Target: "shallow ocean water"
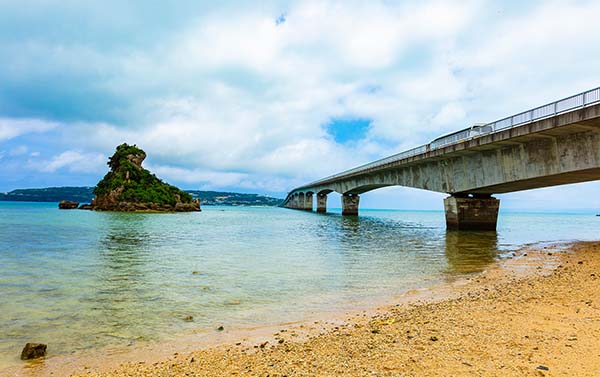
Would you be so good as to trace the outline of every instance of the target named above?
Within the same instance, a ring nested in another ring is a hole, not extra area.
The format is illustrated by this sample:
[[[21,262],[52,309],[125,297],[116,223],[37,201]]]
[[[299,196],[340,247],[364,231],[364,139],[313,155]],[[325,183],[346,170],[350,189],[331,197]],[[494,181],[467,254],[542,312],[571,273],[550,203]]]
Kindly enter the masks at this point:
[[[17,363],[21,348],[28,341],[49,343],[50,355],[64,354],[92,348],[166,339],[191,331],[219,326],[236,327],[263,325],[302,320],[316,313],[340,312],[377,299],[397,295],[411,289],[430,286],[442,281],[481,271],[507,252],[535,242],[597,239],[600,221],[593,213],[569,214],[500,213],[498,232],[446,232],[442,211],[408,211],[362,210],[359,218],[345,218],[336,213],[324,215],[277,208],[205,207],[201,213],[158,214],[134,214],[81,211],[59,211],[54,203],[26,203],[0,202],[0,369]],[[193,316],[193,321],[183,321],[185,316]]]

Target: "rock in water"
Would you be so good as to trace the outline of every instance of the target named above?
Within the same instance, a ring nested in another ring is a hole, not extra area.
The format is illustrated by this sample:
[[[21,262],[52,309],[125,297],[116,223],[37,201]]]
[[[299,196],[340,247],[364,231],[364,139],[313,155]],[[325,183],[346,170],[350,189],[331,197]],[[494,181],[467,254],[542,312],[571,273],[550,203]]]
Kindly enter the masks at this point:
[[[61,209],[77,209],[80,203],[72,201],[63,200],[59,203],[58,208]]]
[[[142,163],[146,157],[146,153],[135,145],[122,144],[118,146],[114,155],[109,158],[108,164],[110,170],[94,189],[95,197],[91,204],[91,208],[95,210],[132,212],[136,211],[175,212],[200,211],[200,204],[198,200],[193,200],[191,195],[175,187],[163,182],[150,172],[142,167]]]
[[[42,357],[46,355],[47,345],[38,343],[27,343],[22,351],[21,356],[21,360],[28,360]]]

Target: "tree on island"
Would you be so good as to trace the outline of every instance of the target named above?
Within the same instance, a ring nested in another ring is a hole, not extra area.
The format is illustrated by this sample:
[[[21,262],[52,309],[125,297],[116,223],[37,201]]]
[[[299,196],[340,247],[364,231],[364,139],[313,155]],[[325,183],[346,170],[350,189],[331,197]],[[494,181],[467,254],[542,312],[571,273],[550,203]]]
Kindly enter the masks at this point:
[[[142,167],[142,163],[146,157],[146,153],[135,145],[129,145],[125,143],[118,146],[113,156],[109,158],[108,165],[111,169],[96,186],[94,190],[95,197],[91,204],[91,209],[109,211],[200,211],[199,201],[193,200],[191,195],[174,186],[167,184]]]

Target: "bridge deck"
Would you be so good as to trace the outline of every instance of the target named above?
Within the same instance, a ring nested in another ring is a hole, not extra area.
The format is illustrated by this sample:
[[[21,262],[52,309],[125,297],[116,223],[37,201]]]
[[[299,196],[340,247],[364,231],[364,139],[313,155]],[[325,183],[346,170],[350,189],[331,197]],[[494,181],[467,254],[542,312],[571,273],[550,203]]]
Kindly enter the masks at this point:
[[[572,96],[487,124],[482,127],[493,130],[492,132],[474,136],[464,137],[464,130],[437,139],[433,142],[345,171],[293,189],[290,193],[300,190],[323,185],[377,171],[396,167],[425,159],[435,159],[441,156],[445,158],[454,153],[480,151],[499,148],[499,146],[525,143],[541,136],[558,137],[565,134],[573,133],[573,128],[581,130],[596,129],[599,125],[596,118],[582,114],[582,110],[591,107],[597,108],[600,103],[600,87]],[[572,129],[563,129],[564,125],[571,125]],[[597,110],[591,112],[597,113]]]

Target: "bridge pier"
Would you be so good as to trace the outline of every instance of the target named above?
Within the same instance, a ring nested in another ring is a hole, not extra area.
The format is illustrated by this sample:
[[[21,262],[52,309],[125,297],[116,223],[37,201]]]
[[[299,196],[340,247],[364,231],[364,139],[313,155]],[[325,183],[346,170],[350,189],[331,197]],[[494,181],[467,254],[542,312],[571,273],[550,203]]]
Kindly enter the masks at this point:
[[[326,213],[327,201],[327,194],[317,194],[317,212],[320,213]]]
[[[349,193],[342,195],[342,215],[347,216],[357,216],[358,214],[359,200],[360,198],[358,194],[353,194]]]
[[[302,203],[301,202],[301,207],[300,209],[308,211],[312,211],[313,207],[313,193],[311,192],[304,194],[304,199]]]
[[[500,200],[487,195],[477,195],[473,197],[463,196],[451,196],[444,199],[447,229],[452,230],[496,230],[498,212]]]
[[[299,209],[300,207],[300,194],[295,194],[292,200],[291,208],[295,209]]]

